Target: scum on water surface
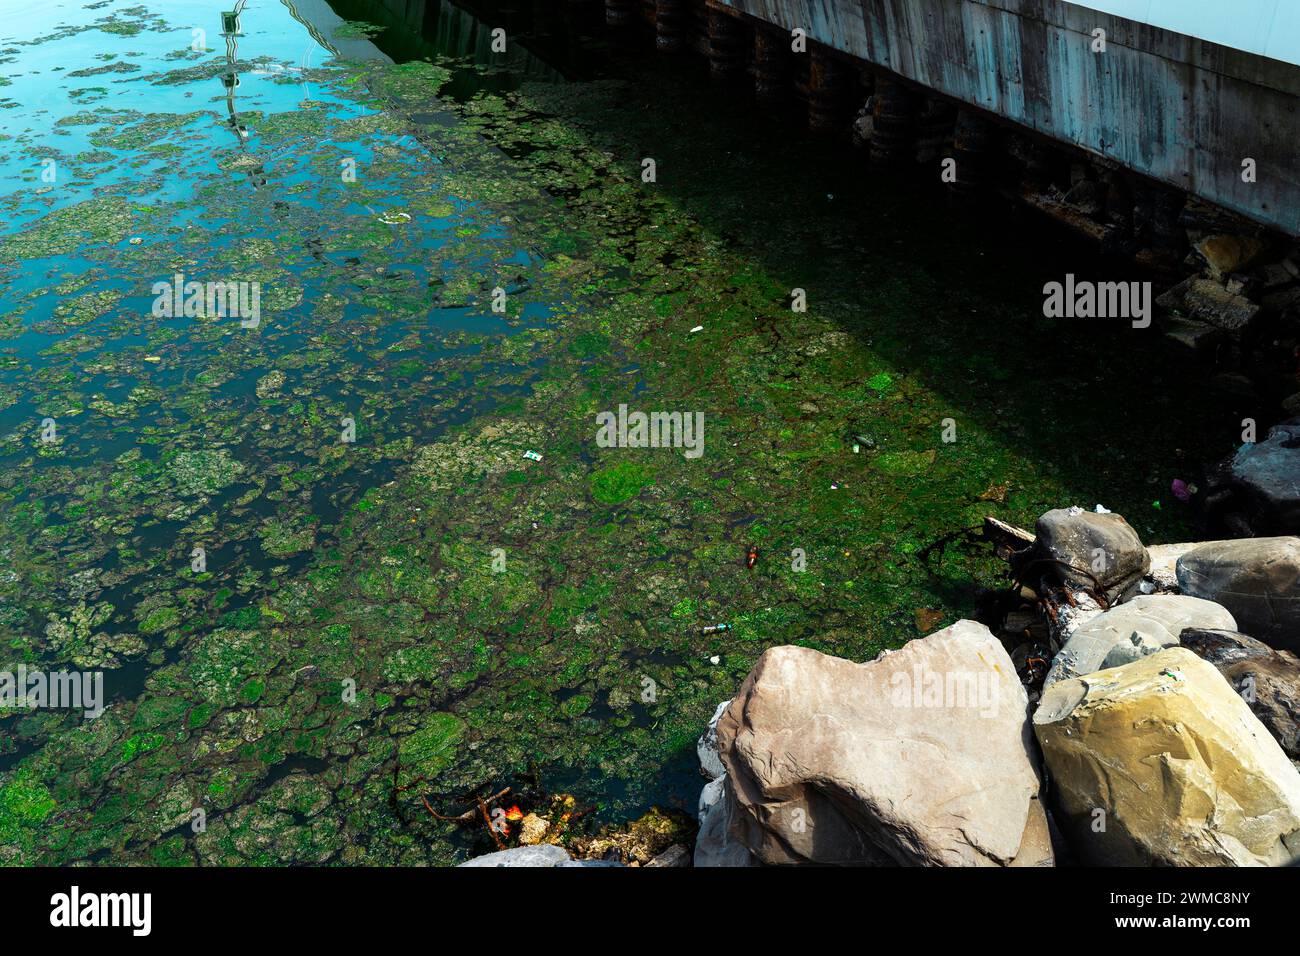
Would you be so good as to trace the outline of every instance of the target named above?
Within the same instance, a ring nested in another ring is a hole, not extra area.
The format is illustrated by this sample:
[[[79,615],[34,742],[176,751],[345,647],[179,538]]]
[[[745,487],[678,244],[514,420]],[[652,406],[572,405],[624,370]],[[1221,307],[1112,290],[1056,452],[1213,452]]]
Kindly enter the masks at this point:
[[[1027,226],[954,217],[926,190],[868,176],[859,159],[824,150],[706,92],[693,72],[631,54],[580,83],[511,75],[508,66],[437,55],[398,63],[333,59],[282,3],[251,4],[234,61],[242,83],[228,100],[217,25],[196,52],[191,29],[213,17],[198,0],[56,2],[0,39],[0,210],[0,627],[11,666],[104,668],[111,705],[94,721],[59,712],[0,712],[0,862],[449,863],[490,847],[486,836],[433,818],[422,809],[529,780],[597,807],[588,825],[635,817],[652,805],[693,808],[695,737],[766,646],[792,641],[861,660],[971,611],[978,583],[996,583],[993,563],[960,543],[923,559],[927,546],[992,514],[1021,523],[1060,503],[1105,501],[1153,541],[1179,537],[1181,516],[1152,506],[1173,470],[1205,453],[1205,398],[1152,372],[1155,346],[1128,329],[1081,329],[1042,318],[1037,293],[1065,255]],[[705,453],[597,447],[595,414],[620,405],[705,414]],[[252,330],[229,318],[154,317],[152,286],[179,273],[191,279],[261,284],[261,323]],[[378,30],[344,22],[339,38],[381,38]],[[809,312],[790,312],[792,288],[808,290]],[[657,159],[658,183],[640,182],[643,157]],[[489,307],[495,286],[508,290],[504,315]],[[356,422],[356,442],[340,441],[343,418]],[[945,418],[956,420],[958,441],[941,442]]]

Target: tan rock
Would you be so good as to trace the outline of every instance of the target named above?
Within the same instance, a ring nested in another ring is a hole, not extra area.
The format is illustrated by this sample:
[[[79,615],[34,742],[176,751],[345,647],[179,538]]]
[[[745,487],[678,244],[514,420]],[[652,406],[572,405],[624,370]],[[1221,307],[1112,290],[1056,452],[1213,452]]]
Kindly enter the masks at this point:
[[[690,852],[683,844],[674,844],[646,864],[647,868],[663,868],[668,867],[675,868],[691,866],[691,857]]]
[[[536,845],[543,841],[550,825],[548,821],[533,813],[528,813],[521,820],[519,840],[522,845]]]
[[[1207,236],[1196,244],[1195,248],[1205,260],[1212,274],[1217,278],[1247,267],[1263,252],[1267,249],[1267,243],[1253,237],[1223,234]]]
[[[1046,691],[1032,720],[1055,793],[1057,817],[1083,862],[1101,865],[1278,865],[1300,855],[1300,775],[1274,740],[1218,671],[1186,648],[1172,647],[1123,666],[1056,683]]]
[[[1036,864],[1051,856],[1037,829],[1025,836],[1039,784],[1026,712],[1027,698],[1005,649],[982,624],[963,621],[864,665],[798,647],[774,647],[764,653],[717,724],[719,748],[736,804],[732,830],[764,864],[816,863],[874,865],[1008,865],[1020,855]]]
[[[1026,826],[1017,855],[1009,865],[1013,867],[1049,867],[1055,865],[1055,861],[1050,828],[1045,808],[1040,798],[1031,800]]]

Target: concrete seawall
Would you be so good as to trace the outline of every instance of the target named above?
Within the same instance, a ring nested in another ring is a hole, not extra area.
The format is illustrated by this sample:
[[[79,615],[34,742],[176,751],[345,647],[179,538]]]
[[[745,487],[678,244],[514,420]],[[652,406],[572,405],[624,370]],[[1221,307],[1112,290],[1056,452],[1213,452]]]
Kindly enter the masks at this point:
[[[810,40],[1054,139],[1077,147],[1293,236],[1300,233],[1300,171],[1295,160],[1300,136],[1300,66],[1057,0],[717,0],[719,5],[788,31],[802,29]],[[1105,30],[1105,50],[1094,51],[1094,30]],[[1243,179],[1243,161],[1254,160],[1254,182]]]

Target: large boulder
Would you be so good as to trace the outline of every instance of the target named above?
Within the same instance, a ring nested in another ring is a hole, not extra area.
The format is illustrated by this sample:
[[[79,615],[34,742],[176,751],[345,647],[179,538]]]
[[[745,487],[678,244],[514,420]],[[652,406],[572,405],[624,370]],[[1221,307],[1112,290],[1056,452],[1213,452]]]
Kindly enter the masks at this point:
[[[1209,542],[1187,552],[1177,562],[1177,578],[1182,593],[1212,600],[1226,607],[1236,620],[1239,629],[1271,646],[1300,651],[1300,537],[1287,536]]]
[[[1032,558],[1054,579],[1074,589],[1096,588],[1098,583],[1109,603],[1114,603],[1134,591],[1150,566],[1147,550],[1134,530],[1121,515],[1108,512],[1089,512],[1077,507],[1056,509],[1044,514],[1037,520]]]
[[[1300,761],[1300,658],[1289,652],[1276,650],[1246,635],[1222,630],[1187,629],[1182,632],[1180,643],[1215,666],[1293,761]]]
[[[732,826],[761,862],[878,865],[1009,865],[1024,851],[1037,864],[1052,853],[1042,845],[1047,828],[1030,815],[1040,787],[1026,712],[1027,698],[1005,649],[981,623],[961,622],[868,663],[859,664],[791,645],[765,651],[718,722],[717,736],[736,810]]]
[[[1046,691],[1032,720],[1055,793],[1057,815],[1082,862],[1098,865],[1281,865],[1300,856],[1300,776],[1276,742],[1216,669],[1184,647],[1173,647],[1124,666],[1057,683]]]
[[[1044,689],[1060,681],[1078,677],[1107,668],[1119,666],[1177,644],[1184,628],[1195,627],[1236,630],[1236,622],[1225,608],[1208,600],[1180,595],[1140,595],[1126,603],[1093,617],[1074,631],[1054,659],[1044,682]]]

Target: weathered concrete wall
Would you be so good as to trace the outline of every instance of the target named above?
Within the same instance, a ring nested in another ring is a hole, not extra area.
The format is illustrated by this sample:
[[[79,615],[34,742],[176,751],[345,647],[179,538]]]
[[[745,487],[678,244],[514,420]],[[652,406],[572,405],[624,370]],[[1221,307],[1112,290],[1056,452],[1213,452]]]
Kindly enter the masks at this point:
[[[804,28],[809,38],[1056,139],[1068,142],[1293,235],[1300,234],[1300,67],[1112,16],[1059,0],[719,0],[730,8],[787,29]],[[1248,157],[1257,162],[1257,182],[1243,182],[1241,163]],[[1106,52],[1092,52],[1093,32],[1097,27],[1106,30]]]

